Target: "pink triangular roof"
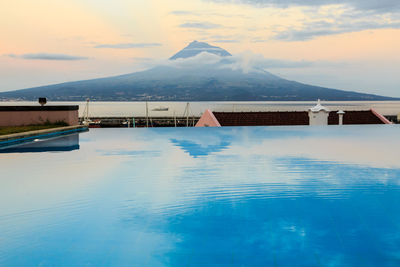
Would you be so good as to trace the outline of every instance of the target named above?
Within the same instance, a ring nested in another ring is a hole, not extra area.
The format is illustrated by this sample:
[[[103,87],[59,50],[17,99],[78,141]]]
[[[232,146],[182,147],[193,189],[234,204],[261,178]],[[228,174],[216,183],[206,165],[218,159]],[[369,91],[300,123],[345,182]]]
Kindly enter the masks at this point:
[[[220,123],[218,121],[212,112],[208,108],[203,114],[200,119],[197,123],[195,127],[221,127]]]

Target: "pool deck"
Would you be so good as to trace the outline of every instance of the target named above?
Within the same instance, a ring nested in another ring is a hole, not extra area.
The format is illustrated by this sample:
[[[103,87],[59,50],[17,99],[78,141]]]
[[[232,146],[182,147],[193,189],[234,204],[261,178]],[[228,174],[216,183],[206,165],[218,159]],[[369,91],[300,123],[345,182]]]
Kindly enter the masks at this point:
[[[6,135],[0,136],[0,147],[4,145],[8,145],[14,143],[18,143],[24,141],[28,141],[32,139],[41,138],[51,137],[59,135],[67,134],[77,132],[87,131],[88,130],[88,126],[79,125],[75,125],[77,126],[70,126],[53,128],[40,130],[31,131],[25,132]]]

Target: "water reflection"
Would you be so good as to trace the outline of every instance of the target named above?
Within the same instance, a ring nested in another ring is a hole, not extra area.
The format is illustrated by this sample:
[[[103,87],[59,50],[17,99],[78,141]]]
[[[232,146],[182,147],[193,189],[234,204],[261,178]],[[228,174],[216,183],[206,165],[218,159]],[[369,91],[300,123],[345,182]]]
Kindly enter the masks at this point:
[[[400,135],[400,127],[276,127],[244,127],[213,129],[105,129],[93,130],[82,136],[81,148],[71,153],[51,153],[0,155],[2,174],[0,178],[0,266],[227,266],[397,266],[400,258],[400,207],[397,203],[400,198],[400,164],[391,158],[400,159],[400,144],[392,142]],[[46,165],[50,167],[44,173],[40,170]],[[25,168],[19,168],[22,161]]]
[[[223,150],[224,149],[228,148],[231,143],[227,141],[222,141],[219,143],[215,145],[204,145],[188,140],[180,140],[173,138],[169,140],[175,145],[181,148],[190,155],[195,158],[201,156],[206,156],[214,152],[219,152]]]
[[[79,150],[80,146],[79,145],[79,133],[74,133],[76,134],[65,135],[53,138],[36,140],[35,141],[3,149],[0,148],[0,153],[29,153],[52,152],[64,152],[76,150]]]

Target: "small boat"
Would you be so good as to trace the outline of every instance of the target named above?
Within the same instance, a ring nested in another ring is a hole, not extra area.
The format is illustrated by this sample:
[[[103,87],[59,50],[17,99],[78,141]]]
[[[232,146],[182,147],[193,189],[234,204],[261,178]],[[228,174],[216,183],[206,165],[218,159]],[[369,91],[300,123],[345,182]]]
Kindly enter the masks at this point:
[[[153,111],[168,111],[169,109],[169,107],[164,107],[160,106],[159,107],[155,107],[155,108],[151,110]]]
[[[98,119],[93,121],[89,119],[87,122],[89,124],[87,124],[89,128],[101,128],[101,120]]]

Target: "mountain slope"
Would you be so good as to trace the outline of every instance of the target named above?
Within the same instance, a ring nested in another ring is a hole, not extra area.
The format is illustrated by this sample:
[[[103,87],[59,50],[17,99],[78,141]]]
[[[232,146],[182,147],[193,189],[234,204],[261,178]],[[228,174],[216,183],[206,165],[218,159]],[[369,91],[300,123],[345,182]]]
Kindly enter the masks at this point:
[[[212,53],[200,49],[209,50],[211,46],[198,42],[194,42],[189,45],[189,50],[184,49],[171,58],[180,60],[171,60],[168,64],[140,72],[118,76],[91,80],[71,82],[1,93],[0,99],[34,100],[44,96],[51,100],[67,101],[84,100],[88,97],[92,100],[115,101],[229,101],[300,101],[320,99],[327,100],[388,100],[392,98],[368,94],[332,89],[309,85],[283,79],[263,70],[254,70],[246,72],[237,68],[232,68],[228,59],[229,53],[220,52],[225,50],[211,49]],[[205,59],[212,61],[199,64]]]

